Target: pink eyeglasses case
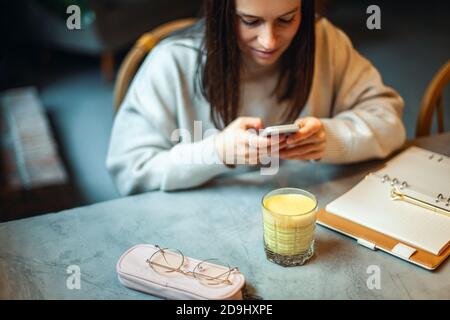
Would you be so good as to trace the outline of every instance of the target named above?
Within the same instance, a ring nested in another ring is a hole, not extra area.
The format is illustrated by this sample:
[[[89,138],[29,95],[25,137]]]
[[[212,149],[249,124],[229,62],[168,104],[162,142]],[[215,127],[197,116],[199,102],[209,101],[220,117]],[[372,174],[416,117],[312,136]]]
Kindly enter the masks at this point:
[[[197,279],[178,272],[160,273],[152,269],[146,261],[159,249],[155,246],[147,244],[141,244],[133,247],[126,251],[119,259],[116,266],[119,281],[126,287],[165,299],[198,300],[242,300],[242,292],[245,282],[244,276],[238,271],[232,271],[229,277],[231,284],[223,284],[214,286],[206,285]],[[185,263],[183,267],[187,270],[191,270],[202,261],[185,256]],[[222,268],[224,267],[207,262],[209,266]]]

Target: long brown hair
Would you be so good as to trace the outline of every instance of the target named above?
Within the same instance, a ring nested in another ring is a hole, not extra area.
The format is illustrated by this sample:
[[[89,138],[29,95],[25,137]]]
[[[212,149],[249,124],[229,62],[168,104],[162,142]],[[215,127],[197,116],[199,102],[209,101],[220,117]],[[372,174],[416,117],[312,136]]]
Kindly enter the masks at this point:
[[[237,118],[240,101],[240,84],[241,54],[238,45],[236,20],[236,9],[235,0],[204,0],[205,32],[197,71],[197,75],[201,77],[200,81],[202,94],[211,106],[211,118],[217,128],[223,128]],[[315,49],[315,0],[302,0],[301,11],[301,24],[298,31],[289,47],[283,54],[281,58],[279,78],[274,92],[279,102],[289,101],[289,106],[283,115],[285,122],[292,122],[299,116],[307,101],[312,84],[314,71]],[[207,62],[202,63],[204,54]]]

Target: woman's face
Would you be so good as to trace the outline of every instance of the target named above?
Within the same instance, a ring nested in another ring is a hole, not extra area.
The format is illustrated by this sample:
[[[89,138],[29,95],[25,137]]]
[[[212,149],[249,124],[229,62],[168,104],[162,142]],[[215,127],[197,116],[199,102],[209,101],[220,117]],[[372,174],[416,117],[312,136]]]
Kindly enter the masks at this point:
[[[243,55],[250,60],[260,66],[270,66],[277,62],[281,56],[289,46],[297,32],[301,21],[301,0],[235,0],[236,4],[238,45]]]

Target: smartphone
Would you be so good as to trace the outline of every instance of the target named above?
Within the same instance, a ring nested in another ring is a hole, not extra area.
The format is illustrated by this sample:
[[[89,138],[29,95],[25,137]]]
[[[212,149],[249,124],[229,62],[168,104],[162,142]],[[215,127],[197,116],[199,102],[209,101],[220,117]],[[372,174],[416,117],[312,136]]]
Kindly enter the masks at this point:
[[[263,130],[260,134],[262,136],[281,135],[287,135],[295,133],[299,131],[299,126],[294,124],[287,124],[289,125],[284,125],[268,127]]]

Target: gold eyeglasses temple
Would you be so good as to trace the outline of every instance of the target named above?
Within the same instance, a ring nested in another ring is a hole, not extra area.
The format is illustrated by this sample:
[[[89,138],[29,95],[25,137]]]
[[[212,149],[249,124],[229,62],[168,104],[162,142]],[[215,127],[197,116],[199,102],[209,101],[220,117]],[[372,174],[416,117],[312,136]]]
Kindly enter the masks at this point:
[[[230,274],[234,271],[238,270],[237,267],[231,268],[223,273],[216,276],[211,276],[199,273],[195,273],[192,271],[186,271],[179,269],[181,268],[176,268],[161,264],[153,261],[152,262],[150,257],[149,259],[145,260],[150,266],[153,270],[153,266],[162,267],[160,268],[166,269],[168,273],[173,272],[179,272],[187,276],[189,276],[197,279],[199,278],[203,278],[203,280],[216,281],[222,281],[219,283],[232,284],[232,283],[228,278]],[[226,279],[220,278],[227,274],[227,278]],[[203,261],[198,264],[200,264],[205,261]]]

